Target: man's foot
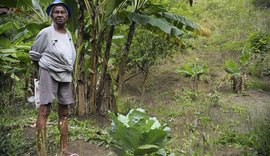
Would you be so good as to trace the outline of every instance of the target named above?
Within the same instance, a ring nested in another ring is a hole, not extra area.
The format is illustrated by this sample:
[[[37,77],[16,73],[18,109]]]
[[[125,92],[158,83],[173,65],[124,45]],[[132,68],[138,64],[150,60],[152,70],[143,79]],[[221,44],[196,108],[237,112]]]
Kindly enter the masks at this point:
[[[64,150],[62,153],[63,156],[80,156],[76,153],[74,153],[67,151],[69,150]]]

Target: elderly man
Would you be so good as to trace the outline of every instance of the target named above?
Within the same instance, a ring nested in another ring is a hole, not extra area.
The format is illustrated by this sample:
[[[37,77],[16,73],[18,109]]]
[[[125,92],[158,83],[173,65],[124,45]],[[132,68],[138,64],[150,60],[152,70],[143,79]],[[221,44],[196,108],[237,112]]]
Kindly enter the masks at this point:
[[[67,21],[70,16],[72,12],[71,8],[60,0],[54,0],[46,9],[47,14],[51,17],[52,21],[52,25],[40,31],[35,40],[34,44],[33,44],[29,53],[31,58],[35,64],[39,65],[39,75],[40,105],[38,112],[38,115],[36,123],[37,135],[37,144],[38,154],[42,156],[46,154],[45,146],[46,126],[46,121],[51,109],[51,104],[55,98],[58,102],[58,115],[59,119],[58,124],[60,132],[60,145],[61,155],[77,156],[77,154],[72,153],[68,151],[67,147],[68,135],[68,122],[69,104],[72,104],[74,101],[72,93],[72,76],[73,68],[76,56],[75,50],[71,35],[65,26]]]

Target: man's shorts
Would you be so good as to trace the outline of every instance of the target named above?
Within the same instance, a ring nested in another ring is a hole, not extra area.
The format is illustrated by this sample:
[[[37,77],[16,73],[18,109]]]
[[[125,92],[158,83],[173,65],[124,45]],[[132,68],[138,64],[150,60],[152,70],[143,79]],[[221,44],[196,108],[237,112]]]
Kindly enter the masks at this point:
[[[40,85],[39,83],[40,95],[40,104],[42,105],[52,103],[55,98],[58,102],[60,104],[66,105],[71,104],[74,102],[72,90],[72,83],[70,82],[59,82],[53,79],[50,75],[48,71],[48,70],[45,69],[40,67],[39,70],[39,77]]]

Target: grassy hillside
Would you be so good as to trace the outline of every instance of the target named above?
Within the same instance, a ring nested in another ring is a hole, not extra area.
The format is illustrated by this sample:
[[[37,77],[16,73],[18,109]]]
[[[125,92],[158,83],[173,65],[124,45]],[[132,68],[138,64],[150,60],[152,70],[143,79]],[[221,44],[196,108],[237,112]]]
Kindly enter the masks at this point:
[[[264,59],[256,60],[249,65],[247,70],[246,85],[246,90],[239,94],[232,93],[232,81],[224,69],[224,64],[226,60],[231,60],[239,62],[241,54],[245,46],[254,45],[256,36],[265,42],[269,48],[270,22],[270,9],[254,7],[252,1],[246,0],[229,0],[225,1],[219,0],[198,0],[191,8],[186,0],[178,6],[171,7],[172,11],[186,16],[197,22],[206,30],[210,31],[211,35],[207,37],[203,36],[195,36],[189,33],[183,36],[185,47],[170,59],[163,60],[160,64],[152,68],[145,91],[143,93],[142,82],[137,78],[133,79],[126,87],[127,91],[127,96],[123,102],[131,108],[141,107],[146,109],[152,116],[157,116],[163,121],[167,122],[172,129],[172,138],[168,145],[169,149],[178,155],[269,155],[270,149],[269,142],[266,138],[270,136],[269,130],[269,114],[270,108],[269,97],[269,79],[267,74],[263,74],[262,67],[265,72],[269,70],[268,65],[269,49],[265,50]],[[190,78],[176,72],[183,65],[191,62],[207,65],[209,70],[201,75],[198,86],[198,90],[194,91],[194,81]]]

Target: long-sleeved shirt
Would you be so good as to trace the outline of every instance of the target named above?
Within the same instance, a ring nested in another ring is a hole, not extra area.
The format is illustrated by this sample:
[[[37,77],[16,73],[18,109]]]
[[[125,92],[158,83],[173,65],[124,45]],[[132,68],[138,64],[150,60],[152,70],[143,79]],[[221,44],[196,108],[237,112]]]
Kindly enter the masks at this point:
[[[67,30],[67,34],[60,34],[55,30],[53,24],[52,26],[42,29],[36,37],[34,42],[29,53],[32,60],[34,61],[38,61],[40,67],[41,67],[48,70],[50,75],[57,81],[62,82],[70,82],[72,81],[72,77],[73,67],[75,62],[76,54],[75,48],[72,39],[71,35]],[[67,35],[65,41],[65,36],[62,35]]]

